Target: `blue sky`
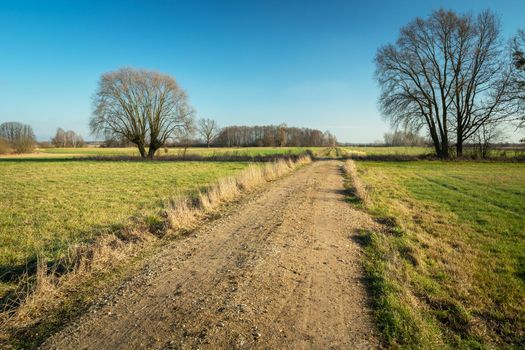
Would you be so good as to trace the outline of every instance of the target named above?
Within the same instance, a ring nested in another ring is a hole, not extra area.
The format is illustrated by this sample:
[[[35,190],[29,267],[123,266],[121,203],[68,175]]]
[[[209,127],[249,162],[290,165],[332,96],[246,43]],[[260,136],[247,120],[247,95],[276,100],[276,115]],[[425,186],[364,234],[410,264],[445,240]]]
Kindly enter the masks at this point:
[[[173,75],[188,93],[198,117],[216,118],[221,125],[242,124],[274,124],[284,122],[289,125],[310,127],[333,131],[340,141],[369,142],[380,139],[389,126],[382,119],[377,109],[378,88],[373,78],[374,68],[373,59],[378,46],[395,40],[401,26],[418,16],[425,16],[439,7],[474,13],[490,7],[501,17],[505,36],[510,37],[519,28],[525,28],[525,0],[494,1],[480,0],[435,1],[428,0],[366,1],[249,1],[9,1],[1,0],[0,8],[0,122],[15,120],[31,124],[40,140],[47,139],[53,135],[57,127],[76,130],[90,140],[88,122],[91,111],[91,99],[101,74],[125,66],[151,69]]]

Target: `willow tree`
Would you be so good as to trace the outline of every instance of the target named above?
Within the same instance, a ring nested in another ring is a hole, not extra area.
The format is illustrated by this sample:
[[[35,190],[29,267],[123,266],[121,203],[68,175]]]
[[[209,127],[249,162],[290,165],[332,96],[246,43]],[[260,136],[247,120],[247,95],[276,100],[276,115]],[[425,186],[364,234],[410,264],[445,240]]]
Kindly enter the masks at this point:
[[[385,117],[395,125],[411,129],[426,129],[433,142],[437,156],[448,158],[451,144],[454,140],[457,154],[461,155],[463,151],[463,143],[475,134],[479,128],[488,123],[498,123],[511,117],[509,82],[510,76],[510,63],[503,52],[499,21],[490,11],[484,11],[477,16],[461,15],[451,11],[437,10],[425,19],[418,18],[402,28],[396,43],[379,48],[376,57],[376,77],[381,87],[380,106]]]
[[[107,137],[118,139],[124,139],[136,145],[142,158],[153,158],[157,150],[163,146],[169,140],[174,138],[183,130],[193,126],[193,109],[189,106],[186,94],[172,77],[152,71],[124,68],[116,71],[103,74],[100,80],[98,89],[94,98],[94,111],[90,121],[91,132],[95,134],[103,134]]]

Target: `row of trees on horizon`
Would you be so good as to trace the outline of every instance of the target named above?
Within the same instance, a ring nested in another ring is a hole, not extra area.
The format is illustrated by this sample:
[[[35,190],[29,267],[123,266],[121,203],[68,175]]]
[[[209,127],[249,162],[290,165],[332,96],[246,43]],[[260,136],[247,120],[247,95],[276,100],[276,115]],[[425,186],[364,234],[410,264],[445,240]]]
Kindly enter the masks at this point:
[[[329,131],[323,132],[319,130],[307,128],[289,127],[285,124],[260,126],[229,126],[222,129],[216,120],[205,118],[191,124],[180,137],[167,140],[163,146],[178,146],[187,147],[191,146],[204,147],[276,147],[293,146],[297,147],[336,146],[337,140]],[[72,148],[83,147],[87,145],[82,136],[75,131],[58,128],[54,136],[49,141],[37,142],[31,126],[17,122],[8,122],[0,125],[0,153],[31,153],[37,145],[42,148]],[[109,133],[101,143],[101,147],[127,147],[134,144],[123,137],[116,138]]]
[[[293,127],[289,127],[285,124],[277,125],[251,126],[229,126],[221,128],[215,119],[199,119],[192,127],[185,130],[181,137],[174,138],[166,141],[165,146],[178,146],[187,147],[191,146],[200,147],[302,147],[311,147],[334,146],[338,143],[335,136],[328,131],[323,132],[317,129]],[[103,142],[103,147],[117,147],[130,146],[133,144],[125,138],[116,138],[109,135]]]
[[[164,146],[199,147],[281,147],[285,146],[294,147],[329,147],[337,145],[337,139],[331,133],[313,129],[305,128],[289,127],[284,124],[278,125],[256,126],[229,126],[222,129],[214,119],[199,119],[196,125],[195,131],[190,138],[173,140]],[[0,154],[11,153],[28,153],[33,151],[36,146],[43,148],[71,148],[84,147],[90,143],[83,140],[82,136],[71,130],[66,131],[60,127],[50,141],[36,142],[31,126],[16,122],[8,122],[0,125]],[[424,147],[433,145],[429,138],[414,132],[403,130],[397,130],[383,134],[383,141],[377,141],[372,145],[379,146],[417,146]],[[489,150],[504,139],[501,134],[494,134],[486,135],[487,130],[483,127],[466,145],[470,151],[474,151],[482,157],[488,156]],[[97,143],[100,147],[128,147],[133,145],[125,139],[115,139],[109,138]],[[520,143],[525,143],[523,138]],[[494,128],[488,131],[493,132]]]
[[[0,154],[15,152],[16,153],[26,153],[31,152],[35,148],[36,142],[35,136],[32,127],[29,125],[17,122],[6,122],[1,124],[0,125]]]
[[[13,153],[31,153],[38,145],[41,147],[83,147],[85,143],[82,137],[72,130],[65,131],[61,128],[58,128],[54,137],[48,142],[37,142],[32,126],[18,122],[6,122],[1,124],[0,125],[0,154]]]

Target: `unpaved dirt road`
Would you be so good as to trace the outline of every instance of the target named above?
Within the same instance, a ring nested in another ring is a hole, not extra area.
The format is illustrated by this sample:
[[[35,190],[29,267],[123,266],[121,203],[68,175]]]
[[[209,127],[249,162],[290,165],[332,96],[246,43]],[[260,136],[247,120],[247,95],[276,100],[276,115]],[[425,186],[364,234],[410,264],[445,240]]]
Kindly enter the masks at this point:
[[[378,348],[379,344],[372,321],[359,263],[360,249],[353,239],[357,229],[374,225],[366,214],[355,210],[346,202],[340,170],[341,163],[337,161],[319,161],[248,195],[238,203],[229,206],[220,218],[202,226],[195,234],[171,244],[144,268],[141,274],[125,285],[102,306],[88,314],[48,340],[43,347],[53,349],[340,349]]]

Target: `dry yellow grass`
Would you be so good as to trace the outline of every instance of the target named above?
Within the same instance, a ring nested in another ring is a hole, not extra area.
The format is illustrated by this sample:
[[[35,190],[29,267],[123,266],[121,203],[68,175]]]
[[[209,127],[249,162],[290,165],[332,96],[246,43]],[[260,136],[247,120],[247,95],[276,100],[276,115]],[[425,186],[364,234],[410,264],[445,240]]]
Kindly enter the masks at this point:
[[[366,185],[362,182],[357,172],[357,168],[353,160],[347,160],[343,166],[343,170],[346,175],[352,183],[352,190],[354,194],[362,203],[366,207],[369,203],[369,192]]]
[[[274,180],[311,161],[310,157],[302,157],[298,161],[294,162],[290,160],[282,160],[272,163],[268,163],[261,167],[253,165],[242,171],[238,175],[225,178],[220,180],[215,184],[200,192],[195,201],[194,199],[182,196],[170,202],[170,207],[166,212],[170,228],[176,230],[186,228],[200,216],[222,204],[231,200],[238,196],[241,192],[249,190],[265,182]]]

